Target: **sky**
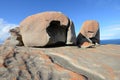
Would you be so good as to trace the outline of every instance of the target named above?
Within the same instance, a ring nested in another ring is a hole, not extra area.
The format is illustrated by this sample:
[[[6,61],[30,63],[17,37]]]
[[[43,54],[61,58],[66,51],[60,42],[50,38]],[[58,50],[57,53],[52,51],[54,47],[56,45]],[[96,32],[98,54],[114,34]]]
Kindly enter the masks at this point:
[[[120,39],[120,0],[0,0],[0,41],[2,41],[6,39],[9,35],[8,31],[12,28],[18,26],[19,26],[20,22],[23,20],[28,16],[39,13],[47,11],[56,11],[61,12],[68,17],[74,22],[75,27],[76,35],[78,34],[83,23],[84,22],[87,20],[95,20],[99,22],[100,32],[100,38],[101,40],[108,39]]]

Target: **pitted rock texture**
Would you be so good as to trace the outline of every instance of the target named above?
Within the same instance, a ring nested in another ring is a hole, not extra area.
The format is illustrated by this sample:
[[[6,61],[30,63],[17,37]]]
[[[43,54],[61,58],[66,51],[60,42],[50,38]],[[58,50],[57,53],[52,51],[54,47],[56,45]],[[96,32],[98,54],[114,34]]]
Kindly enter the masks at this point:
[[[76,42],[76,37],[75,33],[74,26],[73,22],[64,15],[62,13],[58,12],[44,12],[42,13],[36,14],[28,17],[21,22],[20,25],[20,34],[21,32],[23,42],[25,46],[34,46],[39,47],[39,46],[41,47],[49,45],[54,45],[58,44],[62,45],[69,44],[75,44]]]
[[[88,46],[89,47],[89,45],[95,44],[96,45],[96,44],[100,44],[100,33],[99,33],[99,23],[96,21],[95,20],[88,20],[83,23],[82,27],[81,27],[80,31],[77,37],[77,45],[85,47],[84,46]],[[87,43],[87,45],[84,44]],[[87,43],[87,42],[89,42]],[[88,43],[90,43],[88,44]]]
[[[32,48],[24,47],[18,47],[14,48],[14,47],[13,47],[4,46],[0,47],[0,80],[85,80],[87,79],[83,76],[67,69],[66,69],[55,63],[54,62],[51,57],[47,56],[44,52],[40,50],[36,50]]]
[[[20,46],[24,46],[22,39],[22,36],[21,36],[19,27],[15,27],[15,28],[9,30],[10,36],[10,37],[6,39],[3,45],[8,46],[13,46],[11,47]]]

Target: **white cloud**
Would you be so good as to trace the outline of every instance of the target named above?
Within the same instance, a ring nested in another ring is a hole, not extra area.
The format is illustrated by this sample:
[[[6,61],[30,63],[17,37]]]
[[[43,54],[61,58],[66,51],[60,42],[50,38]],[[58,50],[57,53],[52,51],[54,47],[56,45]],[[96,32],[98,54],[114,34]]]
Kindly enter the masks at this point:
[[[113,30],[116,31],[120,31],[120,25],[119,27],[111,29],[113,32]]]
[[[102,29],[101,30],[101,37],[102,41],[104,39],[120,39],[120,24],[115,25],[107,26]]]
[[[120,31],[120,24],[116,24],[116,25],[107,26],[108,30],[111,31]]]
[[[5,21],[3,20],[5,19],[0,18],[0,41],[4,41],[9,35],[9,31],[10,29],[18,26],[19,25],[8,23]]]

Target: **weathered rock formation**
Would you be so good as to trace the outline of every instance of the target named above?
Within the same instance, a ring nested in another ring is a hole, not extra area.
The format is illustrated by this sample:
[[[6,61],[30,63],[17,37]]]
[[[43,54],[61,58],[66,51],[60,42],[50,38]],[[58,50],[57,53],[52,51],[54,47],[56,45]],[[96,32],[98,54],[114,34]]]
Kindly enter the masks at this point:
[[[20,23],[20,30],[22,37],[23,42],[25,46],[31,46],[40,47],[38,46],[42,47],[48,45],[60,44],[60,45],[64,44],[62,45],[69,44],[75,44],[76,42],[76,38],[73,22],[64,15],[62,13],[58,12],[44,12],[42,13],[36,14],[28,17]]]
[[[19,27],[14,27],[16,28],[10,29],[9,33],[10,31],[10,37],[6,40],[5,41],[3,45],[8,46],[15,46],[13,47],[18,46],[23,46],[24,45],[22,40],[22,36],[21,36]]]
[[[91,20],[87,20],[89,21],[85,21],[82,26],[80,31],[77,37],[77,45],[81,47],[91,47],[99,44],[100,42],[100,38],[99,27],[99,23],[97,21]]]
[[[63,67],[60,67],[62,66],[55,63],[54,62],[50,56],[46,55],[43,51],[38,49],[39,50],[33,48],[21,47],[17,47],[15,48],[6,46],[2,46],[1,48],[0,46],[0,80],[86,80],[84,76],[80,74],[77,74],[77,73],[67,69]]]
[[[46,12],[44,13],[38,14],[31,16],[27,18],[21,23],[20,28],[18,27],[10,30],[11,35],[0,48],[0,80],[120,80],[120,45],[102,45],[98,47],[94,48],[81,49],[75,46],[70,46],[48,47],[44,47],[44,48],[41,46],[52,45],[58,45],[57,43],[59,42],[65,44],[74,44],[76,39],[74,29],[73,23],[65,16],[63,14],[56,12]],[[82,38],[78,36],[78,42],[80,45],[79,41],[82,40],[86,39],[88,40],[83,43],[88,45],[90,43],[92,44],[99,43],[99,30],[98,25],[99,24],[94,21],[87,21],[84,25],[82,29],[80,34],[84,37]],[[28,47],[30,46],[34,46],[38,47],[40,46],[43,48]],[[96,41],[94,41],[95,38]]]
[[[58,47],[50,48],[35,48],[25,47],[21,47],[15,46],[17,47],[12,47],[4,46],[0,47],[0,80],[120,80],[120,63],[119,65],[120,59],[120,46],[118,45],[104,45],[96,48],[82,49],[78,48],[75,46]]]

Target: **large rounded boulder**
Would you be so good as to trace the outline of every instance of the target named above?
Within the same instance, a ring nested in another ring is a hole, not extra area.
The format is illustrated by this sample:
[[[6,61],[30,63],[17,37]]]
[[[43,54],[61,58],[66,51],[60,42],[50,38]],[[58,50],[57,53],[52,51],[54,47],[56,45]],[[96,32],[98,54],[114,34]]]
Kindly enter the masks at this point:
[[[44,12],[42,13],[37,14],[30,16],[29,16],[20,23],[20,31],[24,45],[27,46],[43,47],[44,46],[52,45],[61,44],[59,45],[66,44],[75,44],[76,42],[76,37],[75,33],[74,26],[73,22],[67,17],[63,14],[59,12]]]

